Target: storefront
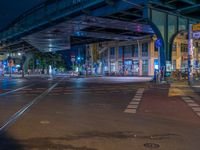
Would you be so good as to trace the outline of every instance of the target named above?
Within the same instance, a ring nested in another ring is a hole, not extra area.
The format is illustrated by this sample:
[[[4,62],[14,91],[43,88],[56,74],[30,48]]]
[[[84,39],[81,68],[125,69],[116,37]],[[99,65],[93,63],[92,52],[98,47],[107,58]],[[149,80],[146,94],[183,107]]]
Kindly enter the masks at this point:
[[[125,69],[125,75],[129,76],[133,75],[132,64],[132,60],[129,59],[124,61]]]
[[[139,74],[139,61],[137,60],[133,60],[133,74],[134,76],[138,76]]]
[[[142,60],[142,74],[143,76],[148,75],[148,60]]]
[[[117,42],[113,41],[102,43],[100,43],[107,46],[105,47],[100,47],[98,48],[100,52],[100,60],[102,63],[101,69],[102,71],[101,73],[104,75],[109,75],[130,76],[153,76],[154,70],[154,59],[158,59],[154,48],[154,41],[151,39],[144,39],[146,40],[136,41],[129,41]]]

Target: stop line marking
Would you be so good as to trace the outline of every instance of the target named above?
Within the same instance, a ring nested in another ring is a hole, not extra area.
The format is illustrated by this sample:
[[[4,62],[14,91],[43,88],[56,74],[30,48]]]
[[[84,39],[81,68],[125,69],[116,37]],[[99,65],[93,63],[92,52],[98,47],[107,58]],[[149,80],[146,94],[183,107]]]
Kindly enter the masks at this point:
[[[136,93],[136,94],[132,100],[126,108],[124,112],[126,113],[130,113],[135,114],[137,111],[137,109],[139,105],[142,98],[144,92],[144,88],[142,88],[138,89],[138,91]]]

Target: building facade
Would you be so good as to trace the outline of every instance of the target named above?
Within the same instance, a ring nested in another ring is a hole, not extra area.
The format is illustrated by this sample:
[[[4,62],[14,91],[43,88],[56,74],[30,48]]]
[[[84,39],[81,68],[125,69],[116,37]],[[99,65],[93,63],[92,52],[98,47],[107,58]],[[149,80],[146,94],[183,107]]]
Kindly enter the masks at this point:
[[[108,75],[112,75],[119,76],[123,75],[128,76],[153,76],[154,74],[154,70],[159,68],[158,67],[158,49],[155,48],[155,41],[151,38],[146,38],[146,39],[134,41],[111,41],[91,44],[89,45],[86,53],[89,57],[87,58],[91,58],[88,61],[90,65],[87,66],[91,67],[92,66],[93,73],[97,74]]]
[[[179,33],[175,38],[173,42],[172,55],[172,69],[173,71],[178,70],[183,71],[187,71],[188,67],[188,34],[187,32],[181,32],[183,33]],[[199,70],[200,66],[200,41],[198,40],[193,40],[193,61],[194,68],[195,70]]]

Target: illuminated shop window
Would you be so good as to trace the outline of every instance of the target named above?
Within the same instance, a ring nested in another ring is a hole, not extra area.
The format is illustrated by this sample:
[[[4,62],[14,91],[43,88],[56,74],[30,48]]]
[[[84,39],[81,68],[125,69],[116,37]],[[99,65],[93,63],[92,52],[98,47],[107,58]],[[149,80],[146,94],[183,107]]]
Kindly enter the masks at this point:
[[[123,47],[121,45],[118,49],[118,57],[119,59],[122,58],[123,52]]]
[[[143,60],[142,63],[142,75],[148,75],[148,60]]]
[[[113,59],[115,58],[115,49],[116,48],[112,47],[110,49],[110,58]]]
[[[132,56],[132,46],[130,45],[126,46],[125,45],[124,54],[125,58],[133,57]]]
[[[188,50],[188,44],[181,43],[181,52],[185,53],[186,52],[187,54]]]
[[[138,46],[136,45],[132,45],[132,57],[138,57]]]
[[[133,66],[132,71],[133,69],[133,75],[139,75],[139,61],[137,60],[133,60]]]
[[[143,43],[142,46],[142,55],[143,57],[147,57],[148,55],[148,43]]]

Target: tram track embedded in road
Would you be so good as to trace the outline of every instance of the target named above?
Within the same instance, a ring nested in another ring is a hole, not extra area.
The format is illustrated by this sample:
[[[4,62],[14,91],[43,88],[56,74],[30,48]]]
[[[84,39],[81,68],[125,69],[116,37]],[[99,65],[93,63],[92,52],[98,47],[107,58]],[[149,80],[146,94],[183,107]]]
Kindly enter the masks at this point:
[[[13,90],[5,92],[0,94],[0,97],[5,96],[9,94],[12,94],[16,92],[30,87],[34,85],[35,84],[30,84],[32,85],[27,85]]]
[[[65,79],[65,78],[64,76],[61,80],[56,83],[53,84],[53,85],[43,92],[38,96],[35,98],[30,102],[24,106],[12,115],[5,120],[5,121],[0,124],[0,134],[4,132],[7,128],[16,122],[16,120],[20,118],[25,112],[31,108],[31,106],[35,105],[37,103],[44,97],[50,93],[61,81]],[[15,89],[14,93],[16,91]],[[29,87],[31,86],[30,84]],[[27,85],[26,88],[28,87]],[[23,88],[25,88],[24,86]]]

